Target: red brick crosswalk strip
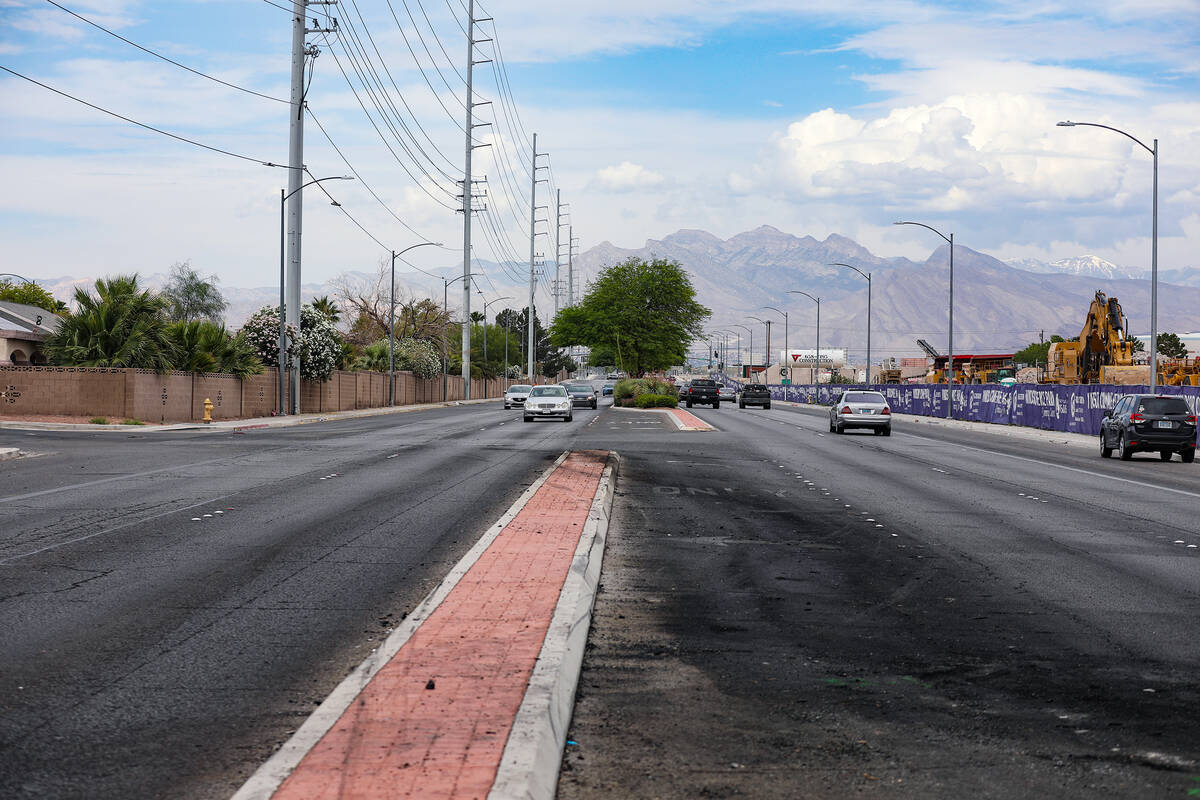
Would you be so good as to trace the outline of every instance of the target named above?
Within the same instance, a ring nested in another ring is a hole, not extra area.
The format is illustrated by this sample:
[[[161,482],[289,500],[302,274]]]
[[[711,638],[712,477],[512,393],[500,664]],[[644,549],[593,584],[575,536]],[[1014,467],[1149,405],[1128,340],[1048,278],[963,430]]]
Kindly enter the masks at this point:
[[[675,408],[667,409],[669,414],[673,415],[677,421],[677,425],[683,430],[710,431],[715,429],[714,427],[690,412],[683,409]]]
[[[350,706],[300,762],[273,795],[278,800],[313,800],[328,798],[485,798],[493,783],[514,718],[520,706],[606,464],[608,452],[580,451],[567,456],[395,655],[377,671]]]

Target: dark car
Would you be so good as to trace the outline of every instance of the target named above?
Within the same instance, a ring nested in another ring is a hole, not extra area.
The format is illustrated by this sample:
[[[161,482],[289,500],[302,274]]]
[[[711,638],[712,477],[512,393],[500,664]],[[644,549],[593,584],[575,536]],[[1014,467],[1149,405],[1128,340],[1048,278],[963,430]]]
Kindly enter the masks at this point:
[[[691,408],[694,404],[711,405],[717,410],[720,406],[719,390],[716,382],[711,379],[693,379],[679,395],[680,399],[684,400],[687,408]]]
[[[567,390],[572,400],[572,406],[587,406],[593,409],[597,408],[598,400],[598,392],[591,383],[577,382],[570,382],[562,384]]]
[[[1114,449],[1118,451],[1122,460],[1129,460],[1136,451],[1157,451],[1163,461],[1169,461],[1174,453],[1179,453],[1185,463],[1194,462],[1198,419],[1181,396],[1139,395],[1123,396],[1113,409],[1105,413],[1100,432],[1100,451],[1102,457],[1109,458]]]
[[[765,385],[748,383],[741,388],[738,399],[738,406],[743,409],[748,405],[757,405],[769,410],[771,406],[771,395],[769,390]]]

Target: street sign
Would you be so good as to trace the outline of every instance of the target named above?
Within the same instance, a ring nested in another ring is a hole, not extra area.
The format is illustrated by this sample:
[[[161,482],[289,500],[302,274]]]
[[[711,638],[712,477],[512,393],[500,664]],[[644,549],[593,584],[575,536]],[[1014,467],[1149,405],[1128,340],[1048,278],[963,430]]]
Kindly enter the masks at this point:
[[[781,367],[780,371],[781,377],[786,378],[789,374],[789,368],[785,367]]]
[[[787,378],[783,378],[782,380],[781,378],[781,385],[791,385],[791,381]]]

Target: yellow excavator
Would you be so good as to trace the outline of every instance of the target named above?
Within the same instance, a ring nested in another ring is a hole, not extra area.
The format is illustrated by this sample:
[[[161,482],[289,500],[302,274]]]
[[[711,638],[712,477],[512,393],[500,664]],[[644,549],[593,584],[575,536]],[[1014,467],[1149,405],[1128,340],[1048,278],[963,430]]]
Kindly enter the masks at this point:
[[[1097,291],[1088,311],[1085,323],[1077,341],[1055,342],[1049,348],[1046,378],[1042,382],[1061,384],[1083,384],[1104,383],[1123,384],[1148,382],[1150,368],[1133,364],[1133,341],[1126,337],[1127,324],[1117,297],[1109,298],[1101,291]]]

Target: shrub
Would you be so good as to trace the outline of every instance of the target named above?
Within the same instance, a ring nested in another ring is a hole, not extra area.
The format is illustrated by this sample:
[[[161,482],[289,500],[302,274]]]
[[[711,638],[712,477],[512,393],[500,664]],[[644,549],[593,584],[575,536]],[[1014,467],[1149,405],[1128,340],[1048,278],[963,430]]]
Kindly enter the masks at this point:
[[[631,406],[636,405],[637,398],[644,395],[654,395],[671,397],[675,396],[675,389],[671,384],[665,381],[651,378],[641,378],[639,379],[625,379],[618,382],[614,387],[614,404],[621,406]]]
[[[295,357],[300,357],[302,377],[320,381],[328,380],[341,356],[341,337],[327,317],[306,304],[301,306],[301,326],[300,341],[296,342],[296,332],[292,326],[287,326],[288,341],[287,358],[289,367],[293,366]],[[243,325],[240,334],[248,341],[264,364],[277,365],[278,359],[279,320],[278,308],[266,307],[257,312]]]
[[[145,425],[145,423],[135,418],[125,418],[121,424],[125,425],[129,425],[140,426]]]
[[[101,416],[93,417],[89,420],[89,424],[104,425],[109,424],[109,420],[105,417]]]
[[[661,394],[643,394],[636,397],[633,402],[636,407],[641,408],[676,407],[678,402],[677,397]]]

